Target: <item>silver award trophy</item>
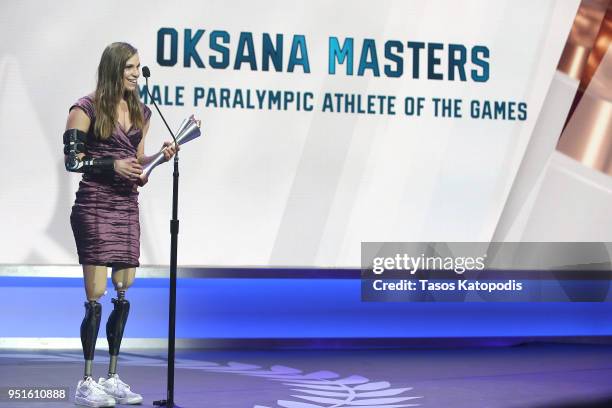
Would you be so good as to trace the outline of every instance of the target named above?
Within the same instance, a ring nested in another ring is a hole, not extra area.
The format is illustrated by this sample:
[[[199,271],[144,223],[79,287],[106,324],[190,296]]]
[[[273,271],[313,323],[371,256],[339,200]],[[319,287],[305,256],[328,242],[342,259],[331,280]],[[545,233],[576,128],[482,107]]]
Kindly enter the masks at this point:
[[[176,142],[180,145],[195,139],[201,135],[200,124],[201,126],[201,121],[195,119],[193,114],[187,119],[183,120],[175,136]],[[147,179],[154,168],[164,162],[163,149],[155,155],[152,160],[143,170],[143,172],[139,177],[143,180]]]

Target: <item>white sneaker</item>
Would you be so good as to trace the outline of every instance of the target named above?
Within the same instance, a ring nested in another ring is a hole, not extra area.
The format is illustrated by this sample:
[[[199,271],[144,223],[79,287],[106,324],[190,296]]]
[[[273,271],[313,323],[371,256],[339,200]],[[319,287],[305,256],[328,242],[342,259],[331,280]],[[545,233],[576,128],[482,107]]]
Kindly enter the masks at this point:
[[[115,407],[115,399],[106,393],[102,387],[91,377],[87,377],[87,378],[78,382],[76,389],[75,404],[91,407]]]
[[[108,395],[112,396],[118,404],[138,404],[142,403],[143,399],[141,395],[133,392],[130,390],[130,386],[120,380],[119,375],[115,374],[109,378],[100,378],[98,383]]]

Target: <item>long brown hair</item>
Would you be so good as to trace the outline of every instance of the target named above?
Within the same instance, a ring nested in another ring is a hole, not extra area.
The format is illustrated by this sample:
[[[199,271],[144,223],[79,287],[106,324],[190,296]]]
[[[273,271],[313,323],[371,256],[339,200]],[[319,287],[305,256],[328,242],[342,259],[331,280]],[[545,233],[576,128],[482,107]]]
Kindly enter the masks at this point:
[[[97,73],[97,83],[94,101],[96,116],[94,131],[98,138],[105,140],[110,137],[116,125],[117,117],[116,108],[121,99],[124,95],[128,106],[131,123],[137,128],[142,129],[144,124],[143,114],[139,100],[138,87],[133,91],[129,92],[123,90],[123,78],[127,60],[137,53],[137,49],[128,43],[116,42],[106,47],[101,57]]]

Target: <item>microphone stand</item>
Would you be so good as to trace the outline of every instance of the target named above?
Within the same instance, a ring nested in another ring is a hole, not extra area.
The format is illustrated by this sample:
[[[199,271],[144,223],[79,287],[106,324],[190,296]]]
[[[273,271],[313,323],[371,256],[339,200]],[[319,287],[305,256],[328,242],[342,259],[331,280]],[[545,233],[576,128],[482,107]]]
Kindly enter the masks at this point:
[[[165,400],[154,401],[152,405],[170,408],[181,408],[174,404],[175,340],[176,314],[176,292],[177,270],[177,251],[179,226],[178,213],[179,157],[177,151],[174,157],[173,184],[172,209],[172,218],[170,222],[171,243],[170,256],[170,276],[169,311],[168,336],[167,396]],[[177,148],[178,146],[175,136],[163,116],[149,90],[148,84],[148,80],[150,73],[147,67],[143,67],[143,74],[145,77],[147,93],[171,135]]]

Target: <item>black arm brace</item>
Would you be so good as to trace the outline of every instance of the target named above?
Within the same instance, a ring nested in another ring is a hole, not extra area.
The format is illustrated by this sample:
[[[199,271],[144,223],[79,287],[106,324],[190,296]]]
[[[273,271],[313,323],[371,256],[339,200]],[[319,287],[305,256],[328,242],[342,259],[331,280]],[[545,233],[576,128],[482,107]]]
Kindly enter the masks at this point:
[[[96,158],[95,159],[87,155],[85,144],[87,137],[86,133],[77,129],[68,129],[63,133],[64,153],[67,157],[65,159],[65,166],[66,170],[73,172],[97,174],[106,174],[114,172],[114,159],[110,157]],[[86,154],[83,158],[79,160],[78,155],[82,153]]]

